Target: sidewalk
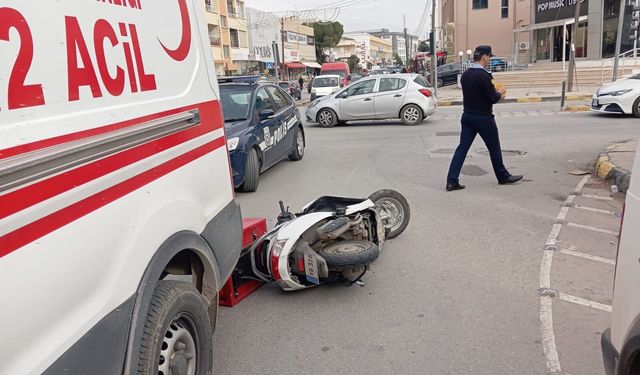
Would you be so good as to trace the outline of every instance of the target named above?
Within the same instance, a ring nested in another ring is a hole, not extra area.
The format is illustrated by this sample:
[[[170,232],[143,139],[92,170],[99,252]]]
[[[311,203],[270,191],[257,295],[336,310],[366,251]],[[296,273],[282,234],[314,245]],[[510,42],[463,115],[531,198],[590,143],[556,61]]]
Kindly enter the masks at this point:
[[[561,88],[559,84],[558,87],[511,88],[510,90],[507,86],[507,98],[500,103],[527,103],[536,102],[561,101]],[[462,105],[462,90],[455,85],[438,88],[438,106],[445,106]],[[566,93],[565,101],[590,101],[594,92],[600,88],[600,85],[596,86],[578,86],[579,91],[574,91],[570,93]]]
[[[600,153],[597,160],[595,169],[598,177],[605,180],[609,180],[618,187],[621,192],[627,192],[631,177],[631,173],[638,143],[638,139],[625,142],[614,144],[606,148],[606,150]]]

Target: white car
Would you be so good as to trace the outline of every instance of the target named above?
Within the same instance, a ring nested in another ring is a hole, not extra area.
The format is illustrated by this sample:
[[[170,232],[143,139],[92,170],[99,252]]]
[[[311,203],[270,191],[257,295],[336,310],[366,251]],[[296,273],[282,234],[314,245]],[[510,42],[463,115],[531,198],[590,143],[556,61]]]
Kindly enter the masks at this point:
[[[342,88],[341,83],[342,78],[338,75],[322,75],[314,78],[311,87],[311,101],[324,96],[333,94]]]
[[[624,375],[639,374],[640,368],[640,236],[640,148],[636,153],[636,157],[632,173],[630,188],[627,192],[625,207],[623,214],[616,263],[611,323],[611,327],[603,332],[601,342],[605,369],[607,375]]]
[[[640,118],[640,74],[636,74],[632,76],[606,85],[600,88],[593,96],[591,106],[592,111],[604,113],[632,114]]]
[[[372,120],[399,119],[406,125],[417,125],[436,111],[437,101],[427,81],[420,74],[396,74],[391,76],[380,76],[364,78],[355,83],[332,95],[317,99],[311,102],[306,112],[306,118],[308,122],[316,122],[322,127],[332,127],[338,124],[354,120]]]

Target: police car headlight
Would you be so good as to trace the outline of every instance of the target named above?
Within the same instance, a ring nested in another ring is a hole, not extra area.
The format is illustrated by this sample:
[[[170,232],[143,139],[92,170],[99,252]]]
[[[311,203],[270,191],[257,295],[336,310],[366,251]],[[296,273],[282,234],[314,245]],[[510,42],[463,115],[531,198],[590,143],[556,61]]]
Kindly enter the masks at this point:
[[[227,140],[227,144],[229,152],[230,151],[234,151],[238,146],[239,142],[239,138],[237,137],[233,138],[231,138]]]

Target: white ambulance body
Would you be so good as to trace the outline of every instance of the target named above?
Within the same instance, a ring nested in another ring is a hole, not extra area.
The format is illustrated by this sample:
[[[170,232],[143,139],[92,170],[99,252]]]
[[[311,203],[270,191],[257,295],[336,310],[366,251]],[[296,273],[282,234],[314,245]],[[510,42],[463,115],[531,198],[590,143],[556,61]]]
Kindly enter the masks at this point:
[[[235,204],[217,85],[201,0],[0,0],[0,321],[4,322],[0,344],[0,374],[117,374],[122,373],[207,374],[212,371],[212,336],[217,308],[217,292],[232,271],[241,250],[242,225],[239,207]]]

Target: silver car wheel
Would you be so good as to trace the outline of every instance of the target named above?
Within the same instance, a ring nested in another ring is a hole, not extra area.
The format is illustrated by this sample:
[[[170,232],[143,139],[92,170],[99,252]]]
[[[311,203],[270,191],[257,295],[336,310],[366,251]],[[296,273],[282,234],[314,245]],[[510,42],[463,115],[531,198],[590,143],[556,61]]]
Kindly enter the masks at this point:
[[[319,123],[324,126],[329,126],[332,122],[332,114],[328,111],[324,110],[326,111],[322,111],[319,116]]]
[[[404,111],[403,116],[406,121],[410,123],[413,123],[419,120],[420,116],[420,113],[418,109],[414,107],[409,107]]]

